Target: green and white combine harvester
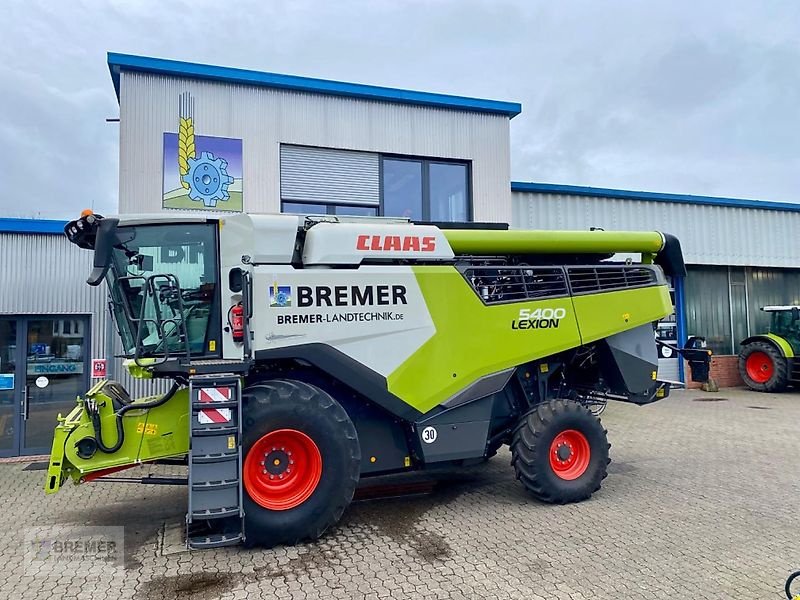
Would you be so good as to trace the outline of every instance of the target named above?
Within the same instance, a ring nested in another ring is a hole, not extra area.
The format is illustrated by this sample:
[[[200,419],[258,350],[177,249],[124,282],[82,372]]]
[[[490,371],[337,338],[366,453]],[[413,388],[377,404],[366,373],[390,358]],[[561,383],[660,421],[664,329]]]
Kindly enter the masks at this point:
[[[741,342],[738,358],[739,373],[746,385],[753,390],[765,392],[782,392],[789,386],[800,384],[800,361],[795,357],[800,356],[800,306],[788,305],[790,306],[764,306],[761,310],[770,314],[770,324],[768,333],[749,337]]]
[[[545,502],[564,503],[588,499],[606,477],[610,454],[605,429],[588,408],[611,399],[644,405],[668,396],[670,384],[658,380],[654,324],[673,311],[666,276],[686,273],[678,240],[660,232],[560,231],[514,231],[492,225],[417,224],[398,219],[263,215],[208,216],[174,215],[103,217],[88,212],[64,229],[71,242],[95,253],[89,285],[108,284],[113,314],[132,376],[172,382],[168,393],[134,400],[118,382],[99,381],[56,426],[45,490],[54,494],[66,481],[87,482],[138,464],[183,458],[188,462],[188,544],[197,548],[240,543],[270,546],[317,538],[344,514],[360,478],[427,468],[468,465],[489,459],[503,444],[510,447],[515,475],[533,496]],[[641,256],[641,261],[612,262],[615,253]]]

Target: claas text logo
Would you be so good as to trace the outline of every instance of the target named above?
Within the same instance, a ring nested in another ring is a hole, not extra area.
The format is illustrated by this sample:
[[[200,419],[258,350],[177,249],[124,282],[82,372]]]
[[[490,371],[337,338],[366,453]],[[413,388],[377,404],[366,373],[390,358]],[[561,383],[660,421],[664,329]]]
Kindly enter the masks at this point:
[[[431,252],[435,251],[435,246],[436,238],[433,236],[411,236],[389,235],[358,235],[355,249],[363,251],[398,251]]]

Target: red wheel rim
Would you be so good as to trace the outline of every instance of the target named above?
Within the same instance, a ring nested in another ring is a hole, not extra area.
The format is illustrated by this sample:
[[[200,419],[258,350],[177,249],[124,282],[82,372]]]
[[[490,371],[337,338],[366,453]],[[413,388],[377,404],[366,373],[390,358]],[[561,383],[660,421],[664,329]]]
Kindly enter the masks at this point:
[[[253,444],[246,456],[243,473],[244,486],[251,499],[261,506],[270,510],[287,510],[297,507],[311,496],[319,483],[322,471],[322,460],[320,452],[314,441],[304,433],[293,429],[281,429],[266,434]]]
[[[745,367],[748,377],[755,382],[763,384],[769,381],[773,375],[774,371],[774,365],[771,357],[766,353],[762,351],[755,351],[748,356],[745,363]]]
[[[557,476],[565,480],[575,480],[585,473],[589,465],[591,453],[588,441],[582,433],[576,430],[565,430],[557,435],[551,444],[549,457],[551,467]]]

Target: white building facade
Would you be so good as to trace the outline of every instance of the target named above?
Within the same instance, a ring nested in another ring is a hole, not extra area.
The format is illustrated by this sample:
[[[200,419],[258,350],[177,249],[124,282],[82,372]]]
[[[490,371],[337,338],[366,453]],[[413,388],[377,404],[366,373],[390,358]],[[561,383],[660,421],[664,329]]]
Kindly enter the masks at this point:
[[[511,221],[509,121],[522,110],[519,104],[280,75],[110,53],[109,64],[120,104],[120,213],[147,212],[174,209],[264,212],[325,212],[333,214],[404,216],[427,221]],[[188,170],[199,160],[215,171],[219,171],[222,157],[230,183],[224,192],[186,187]]]

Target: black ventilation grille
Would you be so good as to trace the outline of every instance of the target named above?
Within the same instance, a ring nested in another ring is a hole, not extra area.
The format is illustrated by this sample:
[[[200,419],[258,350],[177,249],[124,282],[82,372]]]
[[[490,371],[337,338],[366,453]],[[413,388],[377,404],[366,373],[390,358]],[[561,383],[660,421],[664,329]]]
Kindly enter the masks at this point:
[[[639,266],[588,266],[586,267],[568,267],[568,273],[570,286],[573,294],[579,294],[592,293],[648,286],[656,284],[658,280],[655,270],[651,268]]]
[[[485,304],[505,303],[523,300],[561,297],[569,295],[565,274],[562,268],[554,267],[501,266],[497,267],[489,266],[485,267],[470,267],[464,271],[464,276]]]

